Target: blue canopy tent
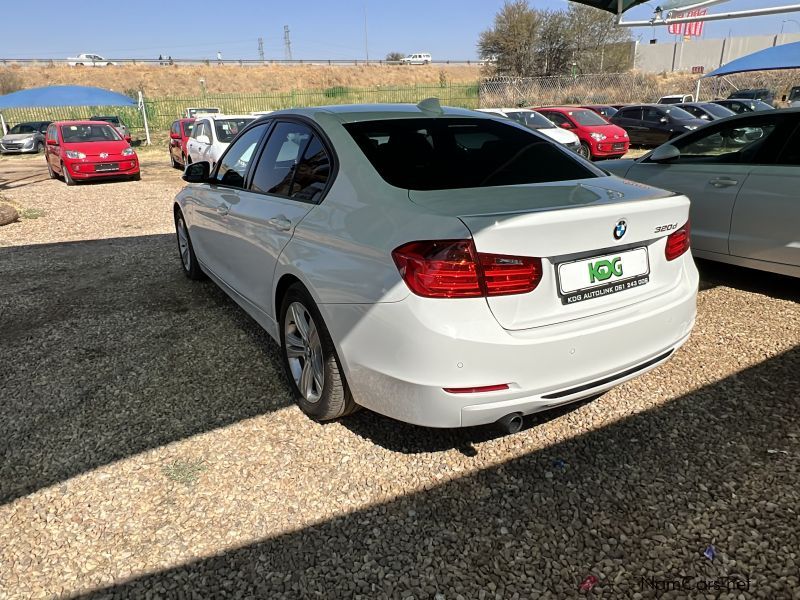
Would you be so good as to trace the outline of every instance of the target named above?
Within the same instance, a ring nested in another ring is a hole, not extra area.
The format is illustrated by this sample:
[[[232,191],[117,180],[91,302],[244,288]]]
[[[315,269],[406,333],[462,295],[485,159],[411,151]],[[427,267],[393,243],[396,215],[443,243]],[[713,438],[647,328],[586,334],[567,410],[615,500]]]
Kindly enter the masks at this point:
[[[150,144],[150,138],[143,98],[140,91],[138,102],[127,96],[101,88],[85,86],[48,86],[23,90],[0,96],[0,112],[4,109],[16,109],[50,107],[107,106],[117,106],[138,107],[142,112],[147,143]],[[3,120],[3,128],[5,131],[5,124]]]
[[[703,76],[697,83],[695,98],[699,98],[702,79],[713,77],[721,77],[737,73],[790,69],[800,68],[800,41],[768,48],[734,60]]]
[[[705,75],[703,78],[728,75],[735,73],[800,68],[800,41],[768,48],[734,60]]]

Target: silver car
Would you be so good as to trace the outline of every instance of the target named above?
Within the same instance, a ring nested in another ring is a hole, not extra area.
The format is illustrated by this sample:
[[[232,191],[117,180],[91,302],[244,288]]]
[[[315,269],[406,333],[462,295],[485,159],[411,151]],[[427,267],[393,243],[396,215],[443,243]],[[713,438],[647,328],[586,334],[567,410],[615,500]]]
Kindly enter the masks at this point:
[[[688,196],[691,201],[692,250],[695,256],[792,276],[800,277],[800,203],[797,190],[800,186],[800,108],[742,114],[712,122],[702,129],[687,133],[635,160],[626,159],[606,162],[602,166],[612,173],[646,184],[675,191]]]
[[[0,153],[4,154],[17,153],[38,153],[43,150],[45,141],[45,133],[51,121],[37,121],[20,123],[11,128],[6,135],[0,138]]]

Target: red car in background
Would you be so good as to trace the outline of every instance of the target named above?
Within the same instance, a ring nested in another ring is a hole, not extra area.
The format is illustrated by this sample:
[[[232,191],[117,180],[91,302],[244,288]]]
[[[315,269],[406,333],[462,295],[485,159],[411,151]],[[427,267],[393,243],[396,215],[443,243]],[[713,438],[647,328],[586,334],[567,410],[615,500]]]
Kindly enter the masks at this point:
[[[619,158],[627,153],[630,145],[630,140],[626,131],[622,128],[607,121],[597,113],[589,109],[578,107],[546,107],[534,109],[554,122],[557,126],[573,131],[581,141],[581,149],[579,153],[586,158],[594,159],[610,159]]]
[[[127,177],[136,180],[140,179],[140,170],[138,158],[130,143],[113,126],[101,121],[61,121],[50,124],[46,134],[45,157],[50,178],[62,177],[67,185],[72,185],[82,180],[115,177]]]
[[[173,168],[177,168],[181,169],[185,168],[188,153],[186,145],[188,140],[192,133],[195,118],[182,118],[173,122],[170,131],[170,139],[169,144],[170,160]]]

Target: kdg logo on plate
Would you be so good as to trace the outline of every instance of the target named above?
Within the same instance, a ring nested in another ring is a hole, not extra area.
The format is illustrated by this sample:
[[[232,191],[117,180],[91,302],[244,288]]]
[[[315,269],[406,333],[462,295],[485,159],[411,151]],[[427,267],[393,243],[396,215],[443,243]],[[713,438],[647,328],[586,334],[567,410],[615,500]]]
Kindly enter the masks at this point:
[[[613,275],[618,277],[623,275],[623,269],[620,256],[609,260],[602,260],[591,263],[588,264],[590,279],[590,283],[594,283],[597,281],[604,281],[608,279]]]

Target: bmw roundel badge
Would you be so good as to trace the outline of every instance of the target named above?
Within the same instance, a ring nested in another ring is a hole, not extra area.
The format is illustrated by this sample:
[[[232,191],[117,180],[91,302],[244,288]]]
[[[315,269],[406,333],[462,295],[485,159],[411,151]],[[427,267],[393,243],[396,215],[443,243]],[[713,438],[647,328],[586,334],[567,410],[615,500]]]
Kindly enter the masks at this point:
[[[615,240],[619,240],[623,238],[627,230],[627,224],[626,220],[622,219],[617,222],[614,228],[613,232],[613,236]]]

